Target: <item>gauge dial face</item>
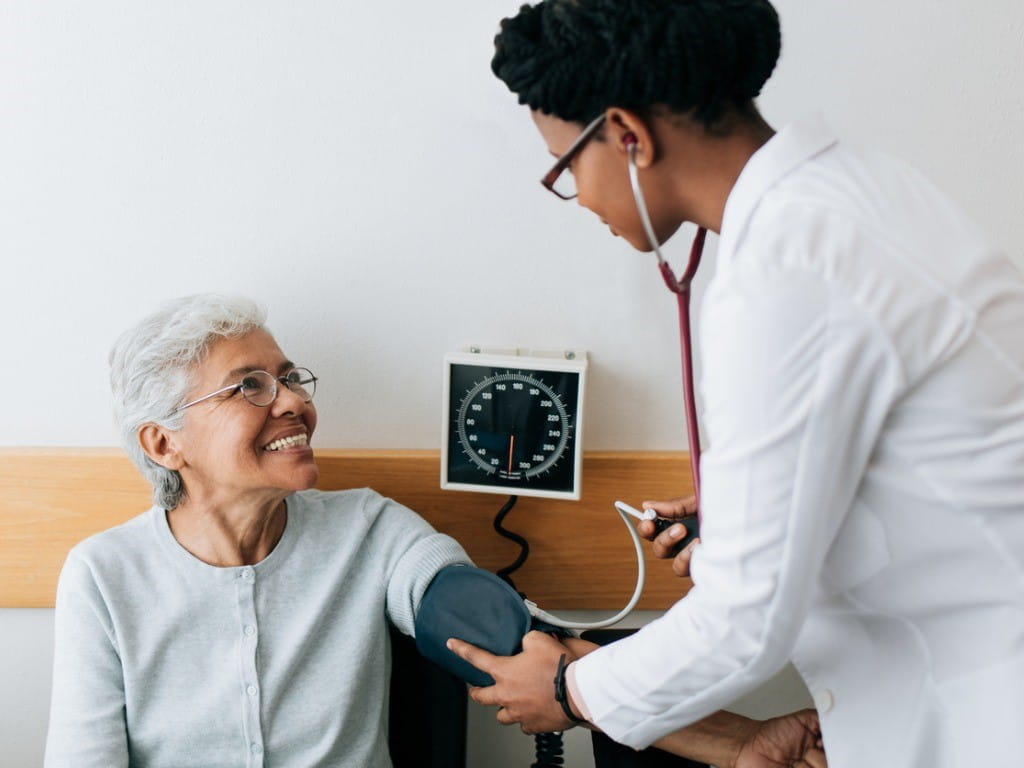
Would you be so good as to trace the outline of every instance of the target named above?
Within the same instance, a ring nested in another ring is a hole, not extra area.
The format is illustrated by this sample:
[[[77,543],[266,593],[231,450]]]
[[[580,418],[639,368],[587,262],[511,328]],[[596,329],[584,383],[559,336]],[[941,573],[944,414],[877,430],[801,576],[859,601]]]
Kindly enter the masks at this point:
[[[571,372],[503,369],[484,366],[452,365],[449,410],[451,417],[448,452],[450,481],[500,487],[572,492],[574,479],[576,409],[579,389],[579,373]]]

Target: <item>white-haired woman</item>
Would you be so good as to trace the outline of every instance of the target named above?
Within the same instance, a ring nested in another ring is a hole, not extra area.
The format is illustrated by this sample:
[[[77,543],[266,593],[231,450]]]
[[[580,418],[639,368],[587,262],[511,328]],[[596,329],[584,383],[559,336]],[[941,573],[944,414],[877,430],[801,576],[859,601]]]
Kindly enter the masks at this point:
[[[45,765],[108,768],[131,766],[389,766],[385,719],[388,672],[387,620],[410,635],[419,599],[438,569],[469,560],[461,547],[406,508],[367,489],[328,493],[311,490],[319,475],[310,445],[317,419],[312,401],[317,378],[286,356],[264,325],[264,312],[247,299],[200,295],[175,301],[121,336],[110,355],[115,411],[127,452],[153,486],[155,506],[131,521],[86,540],[72,550],[62,571],[57,594],[53,696]]]

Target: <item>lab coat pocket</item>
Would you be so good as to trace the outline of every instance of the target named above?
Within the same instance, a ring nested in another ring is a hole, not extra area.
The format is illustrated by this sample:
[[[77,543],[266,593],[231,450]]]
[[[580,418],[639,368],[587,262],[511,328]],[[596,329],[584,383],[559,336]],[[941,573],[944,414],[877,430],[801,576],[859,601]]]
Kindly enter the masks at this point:
[[[872,510],[861,501],[855,501],[839,530],[827,554],[823,569],[823,585],[829,593],[836,593],[850,590],[883,570],[890,563],[890,555],[884,526]]]

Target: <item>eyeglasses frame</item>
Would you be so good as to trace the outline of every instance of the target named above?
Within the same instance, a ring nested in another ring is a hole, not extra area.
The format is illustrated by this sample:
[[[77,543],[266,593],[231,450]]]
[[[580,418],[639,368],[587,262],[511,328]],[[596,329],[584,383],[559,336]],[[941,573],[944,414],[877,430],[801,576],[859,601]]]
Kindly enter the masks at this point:
[[[541,180],[541,184],[551,192],[561,199],[566,200],[571,200],[577,197],[577,194],[567,196],[560,193],[553,187],[559,177],[568,167],[572,161],[581,151],[590,139],[595,135],[606,119],[606,113],[602,113],[588,124],[577,137],[563,155],[559,157],[553,166]]]
[[[302,370],[308,372],[313,383],[314,393],[310,393],[308,399],[304,399],[304,403],[311,402],[315,393],[315,386],[318,379],[308,368],[300,367],[293,367],[281,375],[275,376],[268,371],[258,370],[250,371],[247,375],[255,373],[265,373],[273,379],[275,388],[270,402],[264,405],[251,402],[247,397],[246,402],[255,407],[268,407],[275,402],[279,391],[277,386],[278,382],[285,385],[288,390],[294,392],[287,380],[287,376],[294,371]],[[244,383],[244,379],[238,383],[226,386],[176,408],[170,415],[174,415],[186,409],[230,390],[241,390]]]

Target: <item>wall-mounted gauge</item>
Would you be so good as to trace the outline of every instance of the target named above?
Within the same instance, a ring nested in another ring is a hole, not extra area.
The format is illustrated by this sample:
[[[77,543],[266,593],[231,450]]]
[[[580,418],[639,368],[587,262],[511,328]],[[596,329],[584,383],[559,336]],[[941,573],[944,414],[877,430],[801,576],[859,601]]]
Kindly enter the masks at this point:
[[[509,350],[492,351],[471,349],[445,357],[441,483],[441,488],[556,498],[578,499],[580,494],[581,444],[581,421],[587,360],[585,352],[571,351],[546,352]]]

